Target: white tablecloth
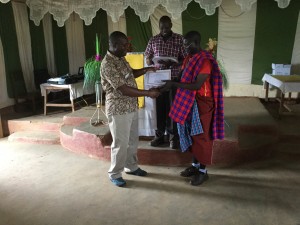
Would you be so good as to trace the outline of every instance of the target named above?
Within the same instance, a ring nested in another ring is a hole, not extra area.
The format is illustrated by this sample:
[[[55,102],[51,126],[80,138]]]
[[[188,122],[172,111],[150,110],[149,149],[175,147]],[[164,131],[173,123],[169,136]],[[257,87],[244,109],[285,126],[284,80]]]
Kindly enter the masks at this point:
[[[157,128],[156,107],[156,99],[148,98],[150,97],[145,97],[145,104],[144,108],[139,109],[139,135],[142,136],[155,136],[155,131]],[[148,90],[153,87],[162,85],[163,84],[148,83],[149,79],[148,79],[147,75],[150,75],[150,73],[146,73],[144,77],[144,90]],[[161,72],[160,79],[162,75],[166,76],[162,79],[171,79],[171,70],[163,70],[159,71],[155,71],[160,74]]]
[[[70,99],[71,101],[75,99],[83,96],[83,94],[85,94],[83,90],[83,81],[75,83],[64,85],[58,85],[54,84],[44,83],[40,85],[41,91],[41,95],[44,96],[46,95],[46,91],[45,87],[56,87],[64,89],[69,89],[70,95]],[[51,90],[51,92],[59,91],[61,90]]]
[[[145,97],[145,103],[144,107],[139,109],[139,136],[154,136],[155,134],[155,130],[157,129],[156,110],[156,100],[148,97]],[[150,88],[149,86],[145,85],[145,90],[147,90]]]
[[[264,74],[263,78],[262,79],[263,82],[268,82],[269,84],[274,86],[280,89],[284,94],[290,92],[300,92],[300,81],[298,82],[285,82],[278,79],[269,74]]]

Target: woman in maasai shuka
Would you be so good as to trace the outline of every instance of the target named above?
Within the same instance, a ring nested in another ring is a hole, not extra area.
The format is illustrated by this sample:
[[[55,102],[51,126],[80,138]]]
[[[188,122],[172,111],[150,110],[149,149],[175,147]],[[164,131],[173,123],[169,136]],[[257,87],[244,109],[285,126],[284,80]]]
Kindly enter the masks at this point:
[[[190,150],[193,155],[193,162],[191,166],[181,172],[180,176],[189,177],[193,177],[190,181],[191,185],[200,185],[209,178],[208,177],[206,166],[212,164],[212,155],[213,139],[224,139],[224,114],[223,107],[222,76],[216,61],[210,52],[201,49],[200,45],[201,41],[201,35],[196,31],[189,31],[184,38],[184,46],[189,54],[185,59],[182,66],[182,70],[180,74],[180,82],[167,81],[160,91],[173,87],[177,87],[177,92],[169,114],[172,119],[177,122],[180,141],[181,150],[184,151]]]

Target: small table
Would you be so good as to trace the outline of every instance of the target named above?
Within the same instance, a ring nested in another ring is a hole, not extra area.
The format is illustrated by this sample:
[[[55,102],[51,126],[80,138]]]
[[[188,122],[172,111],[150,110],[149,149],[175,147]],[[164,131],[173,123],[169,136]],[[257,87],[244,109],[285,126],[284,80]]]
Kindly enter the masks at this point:
[[[41,95],[44,96],[44,115],[47,115],[47,107],[71,107],[73,112],[75,111],[74,106],[74,99],[78,98],[83,96],[83,81],[75,83],[71,84],[61,85],[54,84],[44,83],[40,85],[41,91]],[[48,102],[47,95],[52,91],[61,91],[64,90],[69,90],[70,96],[70,103],[52,103]]]
[[[282,113],[282,111],[283,107],[287,108],[290,112],[291,111],[289,107],[287,107],[284,103],[284,99],[285,93],[289,93],[289,99],[291,96],[291,92],[300,92],[300,75],[275,75],[265,74],[263,78],[262,79],[265,85],[266,92],[265,97],[265,101],[268,101],[268,97],[269,87],[271,85],[277,87],[281,92],[281,96],[279,100],[280,102],[279,113],[279,117]]]

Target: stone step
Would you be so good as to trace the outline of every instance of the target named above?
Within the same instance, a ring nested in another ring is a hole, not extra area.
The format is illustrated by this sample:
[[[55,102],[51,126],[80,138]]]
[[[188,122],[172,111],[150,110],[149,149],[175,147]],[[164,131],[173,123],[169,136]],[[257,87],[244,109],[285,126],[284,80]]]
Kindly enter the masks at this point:
[[[59,131],[62,124],[62,122],[58,123],[46,122],[40,121],[36,122],[32,121],[23,121],[11,120],[9,121],[8,122],[8,133],[11,134],[20,131],[27,131],[31,130],[40,131]]]
[[[235,98],[226,99],[225,110],[225,119],[226,123],[225,130],[225,140],[217,140],[214,142],[212,163],[217,165],[240,163],[268,157],[273,145],[279,142],[279,134],[277,125],[274,120],[263,107],[258,99],[248,98],[243,98],[243,101]],[[59,120],[57,119],[57,125],[53,131],[59,129],[60,142],[62,146],[71,151],[76,153],[103,160],[110,160],[111,143],[112,139],[107,125],[93,126],[90,123],[90,118],[107,121],[103,112],[98,110],[95,106],[89,106],[76,111],[72,113],[64,113]],[[187,164],[191,162],[191,155],[188,153],[182,153],[179,151],[170,149],[168,146],[152,147],[149,144],[151,137],[146,138],[140,138],[138,149],[139,164],[173,166],[178,165],[178,166]],[[36,119],[22,119],[18,128],[35,130],[43,128],[41,124],[44,123],[54,122],[53,118],[43,117],[39,117]],[[47,130],[52,130],[48,127],[44,127]],[[17,129],[12,129],[12,131],[17,131]],[[36,123],[34,127],[32,123]]]
[[[60,128],[63,123],[63,115],[65,114],[60,113],[54,115],[44,116],[43,114],[39,115],[29,116],[31,117],[25,117],[17,119],[10,119],[6,120],[4,125],[3,125],[5,133],[5,136],[9,136],[11,134],[15,132],[22,131],[55,131],[59,132]]]
[[[88,155],[89,157],[101,159],[106,159],[104,147],[106,145],[110,145],[112,140],[111,137],[108,126],[104,125],[100,128],[91,126],[88,121],[83,123],[78,126],[70,125],[62,125],[60,132],[60,141],[62,146],[67,149],[71,151],[76,153]]]
[[[94,106],[88,106],[81,109],[71,113],[66,114],[63,118],[63,120],[64,124],[69,125],[79,125],[82,123],[90,121],[93,116],[93,120],[94,119],[97,119],[105,121],[107,121],[107,119],[105,115],[104,114],[104,109],[98,109]]]
[[[78,126],[68,125],[63,125],[61,128],[60,135],[61,145],[65,148],[73,152],[86,155],[92,158],[95,158],[107,161],[110,161],[110,156],[111,146],[112,139],[107,125],[103,125],[96,127],[90,125],[88,121]],[[138,152],[139,164],[152,165],[163,165],[168,166],[183,165],[187,165],[191,160],[191,155],[188,153],[184,154],[177,150],[174,150],[168,147],[151,147],[149,144],[149,140],[144,140],[140,139],[138,147]]]
[[[78,126],[68,125],[62,125],[60,133],[60,140],[63,147],[73,152],[86,155],[90,157],[108,161],[110,161],[111,141],[112,141],[108,126],[107,125],[103,125],[96,127],[90,125],[88,121]],[[140,138],[138,149],[139,164],[152,165],[176,166],[185,165],[191,162],[191,157],[190,153],[182,153],[181,151],[172,149],[167,146],[153,147],[149,145],[150,139],[147,140]],[[263,150],[257,146],[251,149],[241,149],[237,140],[228,140],[227,139],[220,141],[215,141],[213,151],[213,164],[230,164],[244,161],[248,161],[254,158],[261,157],[265,154],[269,154],[267,150]],[[257,154],[256,148],[261,153],[262,154]]]
[[[55,131],[19,131],[12,134],[8,137],[8,140],[14,142],[25,142],[29,143],[46,144],[60,144],[60,141],[59,132]]]

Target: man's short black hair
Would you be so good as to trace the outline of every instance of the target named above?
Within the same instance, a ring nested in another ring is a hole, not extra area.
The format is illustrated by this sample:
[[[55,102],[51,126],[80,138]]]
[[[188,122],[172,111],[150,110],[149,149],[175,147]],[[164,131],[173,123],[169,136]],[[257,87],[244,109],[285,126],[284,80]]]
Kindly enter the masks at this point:
[[[115,31],[111,33],[109,37],[109,40],[111,44],[115,44],[121,39],[127,39],[127,36],[123,33],[119,31]]]
[[[159,21],[159,23],[168,22],[168,23],[172,23],[171,20],[172,19],[168,16],[162,16]]]
[[[193,40],[199,42],[197,43],[201,43],[201,34],[197,31],[189,31],[189,32],[185,34],[184,38],[188,40]]]

